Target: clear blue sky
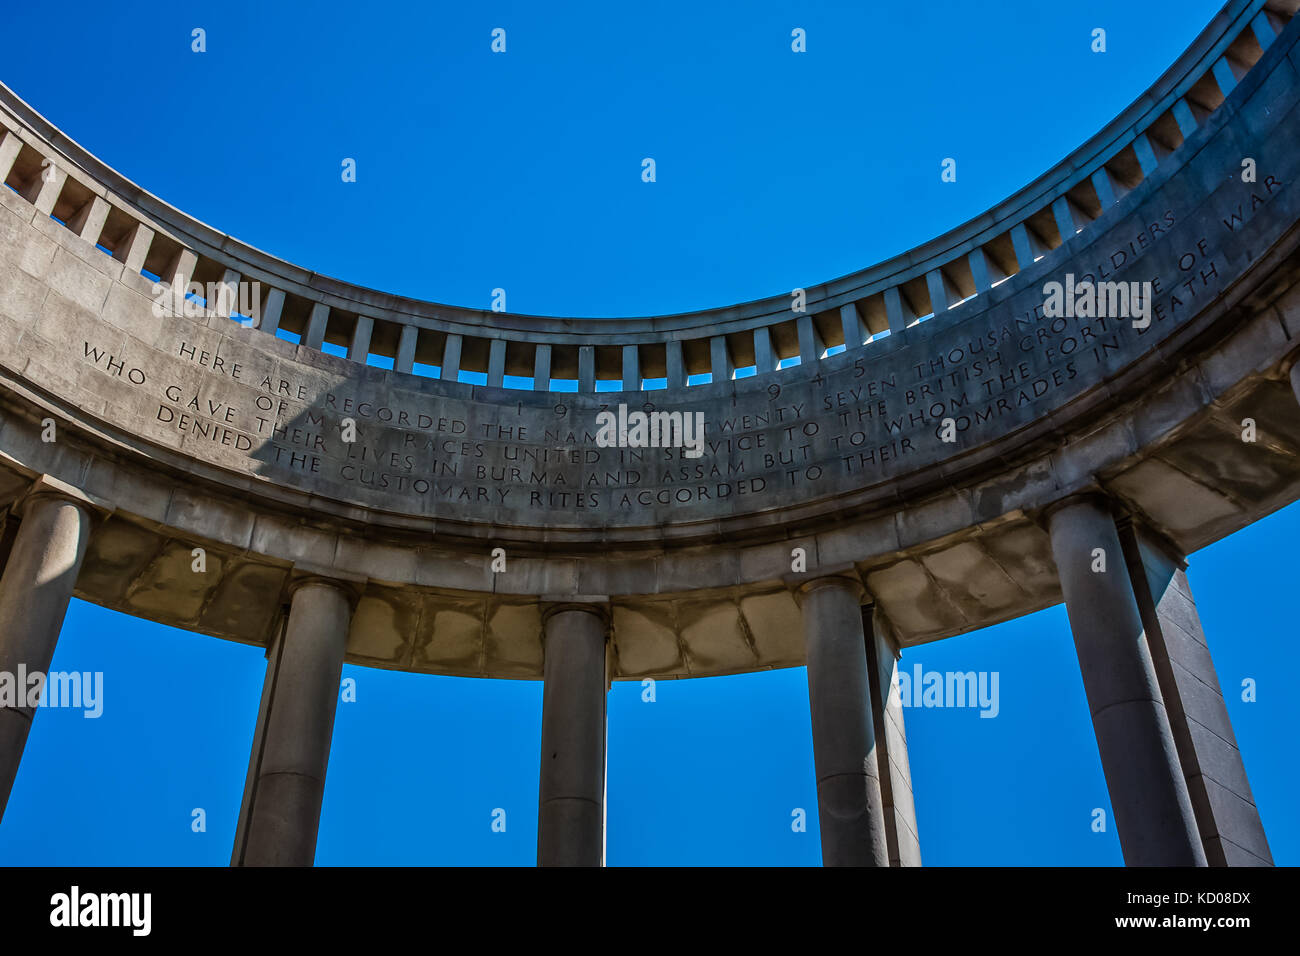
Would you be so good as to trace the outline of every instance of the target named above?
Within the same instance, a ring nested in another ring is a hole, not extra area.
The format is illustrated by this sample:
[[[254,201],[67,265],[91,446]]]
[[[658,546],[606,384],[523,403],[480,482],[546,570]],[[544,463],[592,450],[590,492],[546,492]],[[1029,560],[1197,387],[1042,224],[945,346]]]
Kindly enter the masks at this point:
[[[357,4],[324,0],[309,4],[193,3],[18,5],[8,10],[0,77],[64,131],[150,191],[227,233],[322,273],[421,298],[486,308],[492,288],[505,287],[511,311],[581,315],[657,314],[736,302],[813,284],[888,257],[978,214],[1047,169],[1127,105],[1173,61],[1218,9],[1218,2],[963,3]],[[0,864],[227,864],[264,670],[262,651],[154,625],[73,601],[52,669],[105,672],[104,716],[49,709],[38,716],[0,834]],[[923,858],[927,864],[1120,864],[1115,832],[1093,833],[1091,809],[1109,806],[1063,607],[1017,621],[904,653],[906,667],[1000,672],[1000,716],[981,720],[974,710],[906,710]],[[532,864],[535,854],[541,684],[438,678],[348,667],[360,699],[339,706],[316,862]],[[609,700],[609,864],[818,864],[819,854],[805,673],[801,670],[659,684],[656,703],[642,703],[639,684],[615,684]],[[1297,506],[1191,557],[1190,578],[1276,860],[1300,863],[1294,735],[1300,709],[1287,676],[1300,671],[1290,552],[1300,530]],[[1258,702],[1242,703],[1236,689],[1247,676],[1258,680]],[[940,183],[939,162],[958,159],[958,183]],[[488,51],[493,27],[507,29],[507,54]],[[191,53],[191,28],[206,29],[208,53]],[[808,53],[790,52],[792,28],[807,30]],[[792,833],[790,812],[808,809],[809,832]],[[343,158],[357,159],[358,183],[340,181]],[[1096,26],[1109,34],[1105,55],[1088,50]],[[642,158],[656,159],[658,182],[641,183]],[[191,832],[193,808],[207,810],[207,832]],[[491,832],[493,809],[507,810],[506,833]]]

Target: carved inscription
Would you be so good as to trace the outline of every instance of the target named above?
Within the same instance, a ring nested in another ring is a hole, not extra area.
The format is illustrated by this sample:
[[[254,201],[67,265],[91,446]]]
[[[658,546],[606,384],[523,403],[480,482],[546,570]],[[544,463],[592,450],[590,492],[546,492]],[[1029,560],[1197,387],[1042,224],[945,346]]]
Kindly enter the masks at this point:
[[[896,347],[888,341],[822,360],[815,369],[722,386],[612,396],[498,392],[493,401],[473,400],[469,386],[451,383],[409,392],[396,383],[360,383],[292,363],[273,363],[246,344],[225,339],[217,352],[189,339],[179,322],[165,364],[148,365],[88,339],[76,343],[76,357],[148,396],[153,412],[142,433],[178,436],[185,451],[225,467],[240,467],[278,483],[391,510],[527,524],[650,524],[772,509],[870,487],[1013,433],[1071,401],[1141,356],[1220,292],[1226,263],[1215,251],[1221,237],[1183,228],[1173,209],[1143,219],[1127,236],[1115,229],[1066,265],[1086,281],[1148,281],[1154,294],[1149,325],[1141,329],[1124,317],[1080,315],[1047,319],[1038,289],[1024,288],[996,305],[972,306],[969,318],[915,326]],[[605,447],[597,442],[597,414],[612,407],[608,398],[642,410],[705,414],[704,454],[693,459],[681,448]],[[1270,177],[1235,198],[1219,219],[1224,235],[1235,235],[1283,186]]]

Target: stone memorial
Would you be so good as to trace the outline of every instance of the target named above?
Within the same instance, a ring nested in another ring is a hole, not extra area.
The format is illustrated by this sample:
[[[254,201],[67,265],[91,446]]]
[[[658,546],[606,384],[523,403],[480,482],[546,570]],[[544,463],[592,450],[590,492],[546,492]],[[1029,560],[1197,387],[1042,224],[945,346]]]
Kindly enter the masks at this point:
[[[923,246],[852,275],[742,305],[635,319],[550,318],[452,307],[363,289],[272,257],[183,214],[106,166],[3,86],[0,93],[0,305],[1,671],[47,670],[71,596],[165,624],[266,648],[267,671],[232,864],[312,864],[342,662],[434,674],[544,680],[538,863],[603,863],[605,696],[611,681],[701,677],[807,665],[824,862],[913,866],[921,862],[896,672],[905,650],[1065,602],[1126,863],[1130,865],[1271,865],[1272,861],[1187,581],[1185,556],[1300,498],[1300,22],[1296,0],[1232,0],[1147,93],[1065,159],[997,207]],[[35,710],[0,708],[0,813],[12,785]]]

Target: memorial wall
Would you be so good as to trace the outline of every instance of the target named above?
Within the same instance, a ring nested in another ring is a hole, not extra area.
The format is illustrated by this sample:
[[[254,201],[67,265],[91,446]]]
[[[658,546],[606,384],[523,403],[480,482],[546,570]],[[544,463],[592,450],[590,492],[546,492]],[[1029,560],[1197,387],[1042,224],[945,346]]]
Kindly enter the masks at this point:
[[[66,481],[107,506],[112,530],[204,543],[287,574],[298,563],[328,568],[355,552],[347,570],[379,588],[412,586],[484,594],[676,595],[713,589],[786,588],[795,546],[814,553],[814,563],[893,578],[925,564],[924,592],[955,587],[932,568],[959,537],[977,544],[980,564],[1019,594],[986,607],[988,594],[944,599],[960,611],[947,617],[910,584],[892,599],[903,642],[944,636],[1053,603],[1060,592],[1036,583],[1049,559],[1038,516],[1053,502],[1102,481],[1187,551],[1262,515],[1296,490],[1294,431],[1261,406],[1259,462],[1271,482],[1247,494],[1225,491],[1212,455],[1166,467],[1174,439],[1193,430],[1237,428],[1221,415],[1227,395],[1285,390],[1293,319],[1264,300],[1284,294],[1300,211],[1294,138],[1299,92],[1290,32],[1261,49],[1257,10],[1232,4],[1150,92],[1066,160],[997,209],[915,251],[841,280],[711,312],[641,319],[554,319],[482,313],[391,297],[306,273],[185,217],[110,171],[6,92],[12,170],[0,210],[0,367],[32,433],[5,448],[16,474]],[[238,288],[254,319],[174,291],[216,277]],[[637,418],[703,425],[671,444],[637,428]],[[41,179],[39,148],[60,157],[69,177],[51,191]],[[1224,382],[1203,371],[1250,347],[1249,365]],[[1176,516],[1191,483],[1216,500],[1185,521]],[[71,443],[47,447],[33,441],[46,412]],[[523,574],[492,575],[487,555],[502,547]],[[95,202],[105,205],[96,241],[82,234]],[[574,376],[578,392],[547,390],[551,376]],[[412,357],[442,365],[437,377],[414,373]],[[327,341],[345,344],[348,359],[321,351]],[[363,364],[369,354],[385,357],[396,370]],[[457,380],[482,369],[489,386]]]

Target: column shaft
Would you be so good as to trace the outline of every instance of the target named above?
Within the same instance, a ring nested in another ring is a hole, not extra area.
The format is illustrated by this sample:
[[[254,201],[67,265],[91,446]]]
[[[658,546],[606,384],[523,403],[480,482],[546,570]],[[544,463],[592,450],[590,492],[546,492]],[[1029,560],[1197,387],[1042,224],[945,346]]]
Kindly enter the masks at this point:
[[[545,623],[543,714],[539,791],[538,866],[600,866],[603,858],[606,739],[606,622],[599,609],[564,606],[548,613]]]
[[[858,584],[848,578],[828,577],[803,585],[801,604],[807,650],[807,666],[823,862],[825,866],[889,866],[889,855],[875,742],[870,684]]]
[[[1130,866],[1205,866],[1206,861],[1153,662],[1115,524],[1103,499],[1078,497],[1053,512],[1048,520],[1052,545],[1125,862]]]
[[[863,628],[867,646],[867,662],[872,692],[873,723],[890,866],[921,866],[921,859],[902,704],[895,678],[899,656],[897,646],[886,618],[877,606],[863,607]]]
[[[287,628],[271,649],[246,789],[231,865],[311,866],[314,861],[317,835],[351,610],[348,594],[340,585],[314,579],[294,591]]]
[[[65,615],[86,550],[92,517],[84,506],[64,497],[41,495],[28,501],[0,582],[0,671],[16,680],[20,671],[45,675],[52,660]],[[36,710],[26,705],[27,686],[16,686],[17,706],[0,708],[0,819],[4,812]]]
[[[1271,866],[1273,861],[1215,669],[1181,560],[1170,545],[1131,521],[1121,528],[1121,539],[1173,735],[1208,864],[1212,866]]]

